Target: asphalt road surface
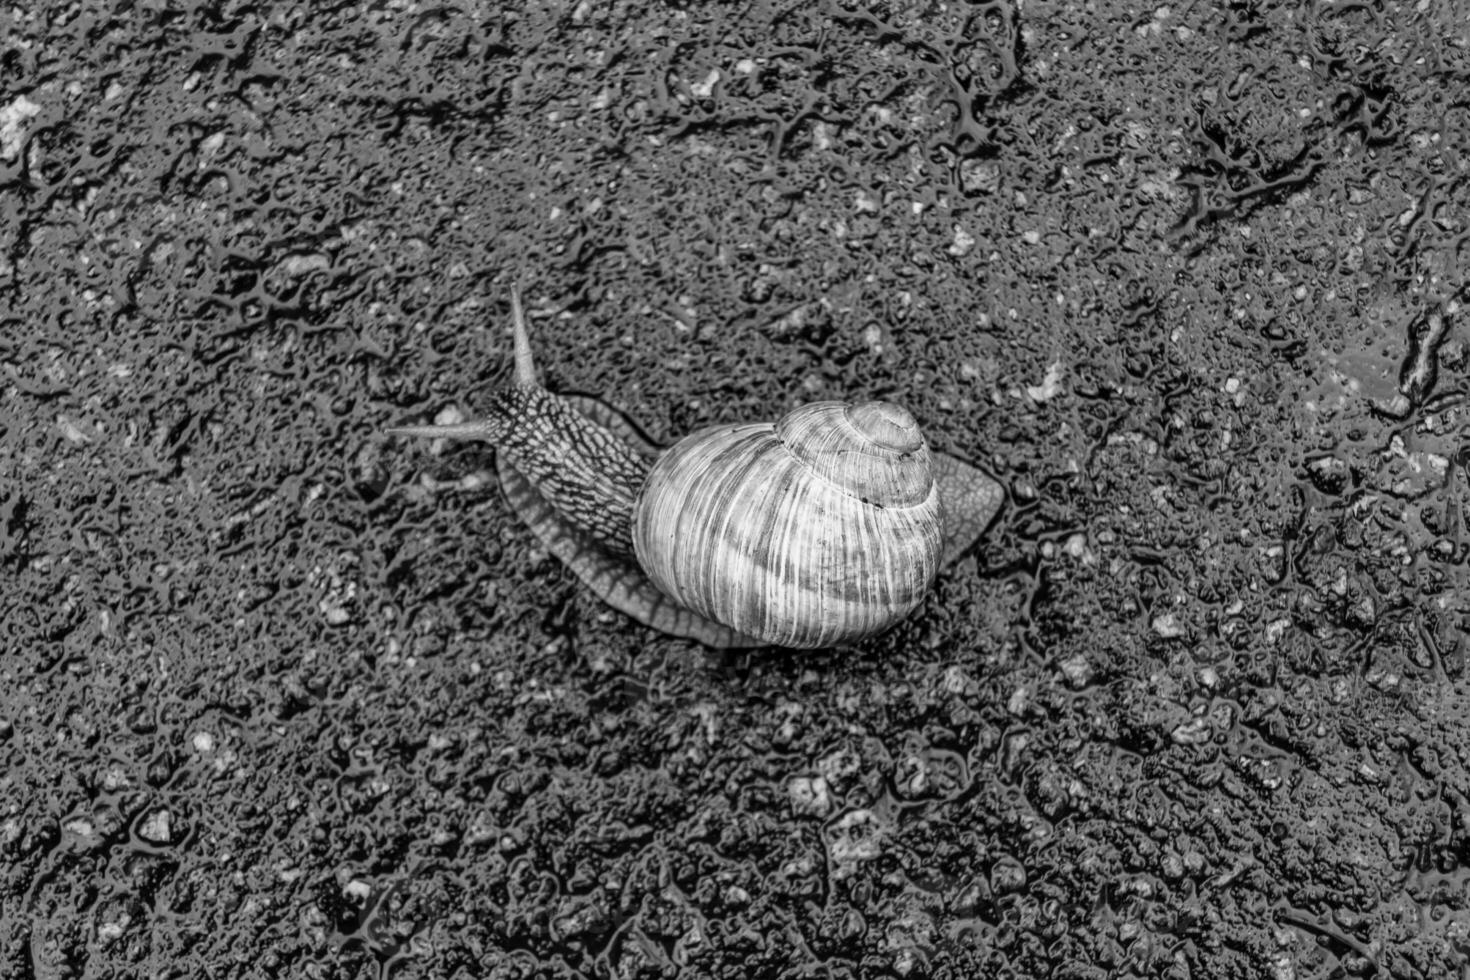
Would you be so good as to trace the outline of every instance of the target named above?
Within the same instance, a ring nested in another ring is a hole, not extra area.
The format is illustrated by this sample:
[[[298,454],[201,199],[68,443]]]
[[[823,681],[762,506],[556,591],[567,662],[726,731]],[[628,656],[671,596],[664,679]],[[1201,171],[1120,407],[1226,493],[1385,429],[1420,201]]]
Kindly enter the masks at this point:
[[[1459,978],[1470,976],[1470,683],[1467,679],[1466,216],[1470,211],[1470,20],[1458,0],[1347,2],[576,2],[11,4],[0,19],[0,977],[420,978]],[[469,417],[510,374],[508,294],[519,283],[547,386],[601,396],[665,441],[713,423],[768,419],[818,398],[886,398],[908,406],[934,446],[992,471],[1009,495],[996,524],[903,625],[851,651],[719,653],[653,632],[601,604],[529,532],[500,496],[489,449],[386,438],[386,426]]]

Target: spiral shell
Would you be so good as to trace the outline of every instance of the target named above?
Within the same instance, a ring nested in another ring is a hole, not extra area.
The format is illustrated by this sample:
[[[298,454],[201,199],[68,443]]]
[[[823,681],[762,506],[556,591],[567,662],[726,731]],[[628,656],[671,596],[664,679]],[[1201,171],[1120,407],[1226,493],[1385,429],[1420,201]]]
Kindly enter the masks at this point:
[[[839,645],[878,633],[908,614],[923,598],[937,574],[943,546],[943,514],[927,446],[911,414],[889,403],[822,402],[798,408],[776,423],[720,426],[688,436],[658,458],[644,484],[633,513],[634,550],[640,565],[659,590],[683,607],[767,643],[798,649]]]

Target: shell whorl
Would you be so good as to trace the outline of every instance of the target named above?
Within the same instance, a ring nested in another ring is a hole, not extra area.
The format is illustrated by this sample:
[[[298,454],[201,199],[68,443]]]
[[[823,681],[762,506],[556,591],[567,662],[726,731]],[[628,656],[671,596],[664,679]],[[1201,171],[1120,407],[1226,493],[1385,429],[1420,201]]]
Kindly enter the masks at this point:
[[[844,403],[820,403],[795,411],[776,424],[721,426],[690,435],[664,453],[654,465],[634,512],[634,546],[640,565],[660,590],[693,611],[774,645],[807,648],[844,644],[883,630],[919,605],[936,575],[942,544],[942,520],[937,488],[929,471],[927,449],[904,411],[885,405],[875,412],[883,437],[875,446],[862,428],[871,420]]]
[[[916,421],[906,409],[887,402],[847,403],[827,400],[793,410],[775,424],[775,434],[794,456],[802,460],[813,474],[830,482],[863,501],[886,507],[910,507],[922,503],[931,494],[933,483],[928,450]]]

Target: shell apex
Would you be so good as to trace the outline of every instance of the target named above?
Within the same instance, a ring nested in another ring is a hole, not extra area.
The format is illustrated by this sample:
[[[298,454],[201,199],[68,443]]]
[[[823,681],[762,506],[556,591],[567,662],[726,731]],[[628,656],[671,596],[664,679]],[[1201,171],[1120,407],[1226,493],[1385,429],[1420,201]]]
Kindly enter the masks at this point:
[[[902,407],[884,402],[852,403],[829,401],[809,404],[792,410],[775,424],[775,433],[788,450],[815,475],[866,503],[891,508],[922,507],[933,493],[934,484],[928,447],[913,417]]]

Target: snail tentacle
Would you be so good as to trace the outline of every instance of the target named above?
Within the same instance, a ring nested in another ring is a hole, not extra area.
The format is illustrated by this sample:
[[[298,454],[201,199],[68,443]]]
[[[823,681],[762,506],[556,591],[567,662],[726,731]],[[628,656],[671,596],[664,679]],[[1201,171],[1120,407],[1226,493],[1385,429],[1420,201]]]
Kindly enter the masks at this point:
[[[512,321],[516,384],[523,387],[541,387],[540,382],[529,340],[518,286],[513,286],[510,291],[512,310]]]

